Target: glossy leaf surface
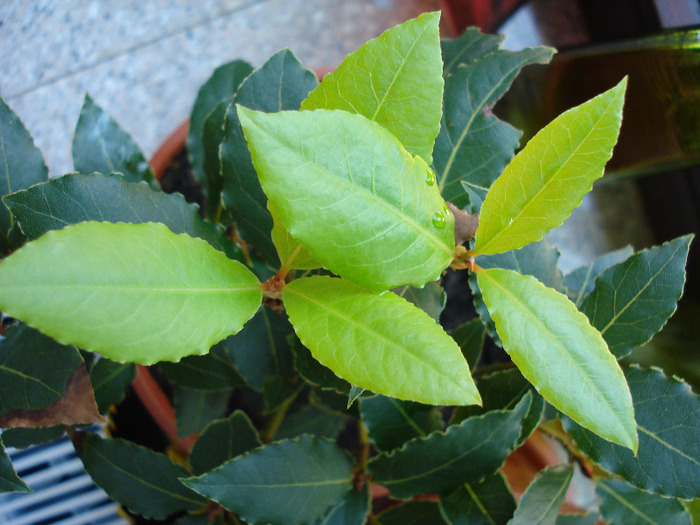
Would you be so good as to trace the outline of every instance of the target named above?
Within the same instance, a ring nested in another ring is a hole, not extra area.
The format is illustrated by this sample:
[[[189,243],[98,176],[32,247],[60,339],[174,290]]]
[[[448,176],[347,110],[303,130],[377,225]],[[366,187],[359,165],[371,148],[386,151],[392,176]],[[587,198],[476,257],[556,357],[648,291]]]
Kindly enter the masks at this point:
[[[61,229],[68,225],[86,221],[138,223],[161,222],[174,232],[202,238],[215,248],[231,254],[233,247],[215,227],[199,218],[198,206],[188,203],[180,194],[167,194],[152,188],[143,183],[131,183],[118,174],[98,174],[85,175],[76,173],[62,176],[5,197],[4,202],[17,218],[28,239],[36,239],[48,231]]]
[[[204,163],[204,122],[212,110],[221,102],[227,99],[232,99],[241,83],[253,70],[253,66],[242,60],[236,60],[217,67],[207,81],[200,87],[190,115],[187,142],[187,150],[194,174],[201,181],[205,180]]]
[[[359,49],[347,56],[338,68],[324,77],[322,82],[302,104],[301,109],[337,109],[360,114],[380,124],[398,138],[408,151],[420,157],[427,163],[431,164],[433,145],[438,131],[442,105],[443,83],[439,33],[438,29],[440,14],[436,12],[425,14],[385,31],[381,36],[366,43]]]
[[[367,516],[370,512],[371,504],[369,486],[368,482],[361,491],[351,490],[347,493],[340,504],[328,511],[326,515],[314,523],[314,525],[365,525]]]
[[[469,404],[481,402],[467,365],[456,343],[426,314],[406,301],[391,293],[377,295],[344,280],[318,276],[296,280],[286,286],[283,292],[283,298],[290,320],[303,344],[307,347],[318,361],[352,384],[388,396],[431,404]]]
[[[548,402],[583,425],[605,438],[634,450],[637,448],[637,435],[631,397],[622,372],[601,336],[565,296],[543,285],[531,276],[524,276],[510,270],[490,269],[477,272],[479,287],[506,350],[522,373]]]
[[[444,111],[434,151],[434,164],[438,185],[444,198],[462,209],[470,200],[461,183],[466,183],[475,188],[488,189],[504,169],[513,156],[521,134],[518,130],[497,118],[491,110],[503,95],[524,66],[535,63],[547,64],[554,51],[550,48],[529,48],[516,52],[492,48],[494,37],[471,30],[462,39],[466,39],[459,55],[446,58],[445,69],[450,72],[445,78]],[[457,62],[465,64],[455,68]],[[480,213],[477,206],[473,213]]]
[[[623,262],[635,252],[630,245],[624,247],[607,253],[597,258],[590,263],[574,270],[567,274],[564,278],[564,285],[566,288],[567,294],[578,308],[587,295],[593,291],[596,285],[595,280],[601,273],[611,266]]]
[[[290,525],[312,521],[322,516],[328,508],[339,500],[351,489],[352,477],[352,463],[350,457],[333,442],[302,435],[299,439],[280,441],[261,447],[228,462],[216,469],[201,476],[184,480],[185,484],[203,495],[220,503],[228,509],[239,514],[247,521]]]
[[[594,181],[602,176],[604,167],[610,157],[618,136],[627,81],[626,77],[615,87],[581,105],[562,114],[535,135],[513,160],[490,189],[482,206],[479,227],[476,234],[475,249],[477,253],[489,254],[502,253],[541,239],[546,232],[562,223],[580,203],[584,195],[589,192]]]
[[[573,474],[573,468],[569,465],[557,465],[547,468],[539,473],[527,489],[519,503],[513,519],[510,523],[514,525],[555,525],[560,506],[564,503],[567,489]]]
[[[452,259],[454,244],[454,219],[435,187],[426,182],[428,167],[420,158],[411,156],[389,132],[364,117],[336,110],[323,110],[266,114],[250,111],[239,106],[239,113],[262,185],[288,230],[324,267],[369,289],[380,291],[407,284],[420,287],[437,279]]]
[[[433,431],[442,430],[442,419],[437,407],[412,402],[402,401],[384,396],[378,395],[360,400],[360,410],[363,421],[368,430],[370,438],[379,451],[389,451],[399,447],[409,440],[417,437],[424,438]]]
[[[178,511],[198,509],[207,503],[203,498],[183,485],[177,478],[187,475],[187,471],[164,455],[121,439],[103,439],[94,434],[88,434],[83,442],[82,458],[85,468],[98,486],[104,489],[111,498],[124,505],[134,512],[147,518],[162,519]]]
[[[496,471],[513,448],[520,433],[521,422],[529,409],[531,395],[527,395],[512,411],[493,411],[485,415],[468,419],[458,425],[451,426],[444,432],[436,432],[423,439],[416,439],[406,443],[403,447],[388,454],[381,454],[370,460],[369,469],[374,481],[389,489],[392,497],[405,499],[414,495],[435,492],[445,495],[464,483],[476,482]]]
[[[218,466],[231,459],[262,445],[260,438],[257,431],[248,417],[244,412],[237,410],[228,417],[211,422],[204,430],[193,446],[189,459],[193,474],[200,475]]]
[[[4,174],[0,179],[0,197],[16,191],[26,189],[35,184],[48,181],[48,171],[41,152],[35,147],[31,136],[20,120],[0,96],[0,171]],[[14,225],[14,219],[5,206],[0,206],[0,248],[4,251],[8,251],[12,246],[9,234]]]
[[[11,461],[4,448],[2,439],[0,436],[0,493],[11,492],[31,492],[31,490],[18,476],[14,469]]]
[[[75,130],[72,145],[73,164],[76,171],[87,175],[94,172],[105,173],[119,172],[123,174],[126,180],[133,182],[146,181],[157,187],[157,183],[145,156],[129,134],[98,105],[93,100],[90,96],[86,95]]]
[[[48,233],[5,259],[0,266],[0,306],[4,312],[22,319],[62,342],[100,353],[113,360],[149,364],[163,360],[177,360],[186,355],[206,353],[211,346],[228,335],[237,332],[258,308],[261,300],[260,286],[255,276],[239,262],[230,260],[200,239],[174,234],[162,224],[149,223],[140,225],[86,222]]]
[[[596,480],[597,488],[597,493],[601,499],[600,512],[608,523],[655,525],[691,525],[691,519],[680,501],[662,497],[633,487],[623,481],[613,479],[605,480]]]
[[[685,281],[685,267],[692,235],[687,235],[661,245],[641,251],[623,262],[610,268],[598,277],[595,288],[582,304],[580,309],[591,319],[591,324],[600,331],[614,355],[619,358],[630,352],[632,348],[646,342],[659,330],[664,326],[668,318],[675,312],[677,303],[683,292]]]
[[[568,420],[564,420],[565,427],[573,436],[576,443],[584,453],[606,470],[620,476],[633,485],[647,491],[663,495],[688,499],[700,498],[700,478],[697,474],[700,467],[700,398],[690,389],[689,385],[674,377],[667,377],[658,369],[647,370],[635,367],[624,369],[634,401],[640,442],[637,457],[629,451],[601,439]]]
[[[446,518],[450,525],[506,525],[512,517],[516,507],[516,502],[501,474],[497,473],[488,476],[478,482],[464,484],[448,495],[440,499],[439,503],[442,515]]]

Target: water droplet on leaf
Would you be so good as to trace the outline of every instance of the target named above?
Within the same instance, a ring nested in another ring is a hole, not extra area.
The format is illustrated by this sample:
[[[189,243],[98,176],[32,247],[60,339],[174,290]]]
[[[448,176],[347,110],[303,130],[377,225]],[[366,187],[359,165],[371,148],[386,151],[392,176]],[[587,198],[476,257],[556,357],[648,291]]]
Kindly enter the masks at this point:
[[[435,174],[432,170],[429,167],[426,173],[426,183],[428,186],[432,186],[436,183],[436,178]]]
[[[445,214],[439,211],[435,212],[432,218],[432,223],[436,228],[441,229],[445,228],[446,224]]]

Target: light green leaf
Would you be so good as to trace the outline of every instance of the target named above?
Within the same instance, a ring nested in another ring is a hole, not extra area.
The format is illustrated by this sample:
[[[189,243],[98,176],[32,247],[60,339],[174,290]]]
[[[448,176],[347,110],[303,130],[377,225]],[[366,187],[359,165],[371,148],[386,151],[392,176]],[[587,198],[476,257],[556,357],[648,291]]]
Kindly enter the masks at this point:
[[[566,111],[535,135],[513,160],[489,190],[481,210],[479,226],[475,238],[475,252],[485,254],[502,253],[541,239],[548,230],[561,224],[580,203],[584,195],[591,189],[593,182],[602,176],[605,165],[610,158],[619,133],[627,80],[626,76],[617,86],[579,106]]]
[[[21,121],[0,96],[0,174],[0,197],[16,191],[26,189],[35,184],[48,181],[48,171],[41,152],[35,147],[31,136]],[[11,238],[10,233],[15,223],[12,215],[5,206],[0,205],[0,250],[7,252],[11,249],[16,247]]]
[[[564,502],[568,486],[573,474],[573,469],[571,465],[556,465],[545,469],[537,475],[520,500],[513,519],[508,524],[513,525],[555,525],[559,509]]]
[[[359,114],[382,125],[396,137],[414,155],[421,157],[427,164],[431,164],[433,145],[439,130],[439,123],[442,107],[443,82],[439,32],[439,12],[427,13],[387,30],[377,38],[366,43],[359,49],[347,56],[338,68],[324,77],[322,82],[301,105],[301,110],[318,109],[338,109]]]
[[[611,351],[618,359],[631,351],[634,347],[645,343],[659,330],[663,327],[670,316],[675,312],[678,301],[682,295],[685,282],[685,267],[692,235],[687,235],[640,252],[625,261],[608,269],[597,278],[594,291],[587,295],[580,308],[589,318],[593,326],[600,330]]]
[[[487,475],[495,473],[515,445],[521,430],[521,422],[529,410],[531,395],[527,393],[512,411],[492,411],[487,414],[466,420],[460,424],[451,426],[444,432],[435,432],[423,439],[417,438],[405,444],[402,448],[376,456],[370,461],[368,468],[373,480],[389,489],[392,497],[405,499],[417,494],[434,493],[447,494],[464,483],[477,482]]]
[[[187,471],[164,455],[122,439],[103,439],[94,434],[88,434],[83,442],[82,459],[86,470],[98,486],[104,489],[111,498],[124,505],[137,514],[150,518],[162,519],[181,510],[195,510],[205,505],[206,501],[200,496],[180,483],[178,478],[187,475]]]
[[[205,180],[204,163],[204,121],[211,111],[222,101],[233,97],[242,81],[253,71],[253,66],[242,60],[236,60],[217,67],[207,81],[200,87],[191,112],[187,140],[187,150],[194,174],[201,181]]]
[[[531,276],[524,276],[510,270],[491,269],[478,271],[477,278],[482,294],[506,350],[522,373],[548,402],[587,428],[607,439],[636,451],[638,442],[631,397],[623,374],[600,334],[589,324],[587,319],[564,295],[544,286]]]
[[[59,341],[100,353],[115,361],[148,364],[163,360],[177,360],[186,355],[206,353],[211,346],[228,335],[237,332],[259,307],[262,293],[257,278],[239,262],[230,260],[200,239],[175,234],[160,223],[137,224],[84,222],[55,231],[51,231],[14,253],[0,264],[0,309],[38,328]]]
[[[322,265],[305,249],[301,243],[292,237],[282,222],[272,203],[268,201],[268,208],[273,220],[273,225],[271,233],[273,242],[277,251],[279,258],[282,263],[287,264],[290,269],[313,269],[318,268]]]
[[[554,49],[542,47],[515,52],[499,49],[477,56],[461,67],[451,67],[450,72],[445,78],[444,111],[434,151],[434,165],[438,185],[444,198],[462,209],[470,201],[474,206],[473,213],[479,213],[478,203],[469,198],[463,187],[464,182],[477,190],[490,187],[512,158],[522,133],[496,117],[491,110],[508,89],[522,67],[534,63],[547,64],[551,58]],[[484,44],[477,38],[471,42],[471,49],[478,52]],[[491,40],[491,36],[480,35],[481,39]],[[463,54],[461,60],[467,59]]]
[[[572,435],[576,443],[584,453],[606,470],[621,477],[633,485],[646,491],[679,498],[691,499],[700,497],[700,397],[691,390],[688,384],[674,377],[667,377],[658,369],[647,370],[636,367],[625,368],[625,374],[633,397],[639,432],[639,448],[637,456],[616,445],[606,442],[565,418],[564,426]]]
[[[334,442],[305,435],[297,439],[280,441],[256,449],[227,462],[220,467],[201,476],[184,479],[182,483],[238,514],[247,521],[291,525],[316,520],[349,491],[352,485],[352,463],[349,455],[336,446]]]
[[[420,287],[439,278],[441,273],[452,260],[454,248],[454,217],[447,209],[435,186],[425,183],[429,168],[419,157],[412,157],[388,131],[363,117],[338,110],[324,110],[265,114],[251,111],[239,106],[239,114],[263,188],[289,231],[324,267],[369,289],[380,291],[407,284]]]
[[[502,475],[497,472],[476,483],[465,483],[448,495],[440,499],[439,503],[441,512],[450,525],[505,525],[512,517],[516,507],[516,502]]]
[[[302,342],[321,363],[352,384],[388,396],[430,404],[479,404],[480,399],[465,361],[457,344],[426,314],[403,299],[391,293],[377,295],[344,280],[321,276],[294,280],[283,289],[283,298],[290,320]]]
[[[677,500],[662,497],[633,487],[623,481],[612,479],[607,480],[596,479],[597,493],[601,498],[600,511],[607,523],[631,525],[691,525],[691,520],[683,505]]]
[[[586,296],[594,290],[595,286],[595,279],[604,271],[611,266],[623,262],[635,252],[630,245],[624,247],[607,253],[597,258],[590,263],[574,270],[567,274],[564,278],[564,284],[568,295],[578,308]]]
[[[13,492],[21,492],[25,493],[32,491],[17,475],[7,454],[3,445],[2,437],[0,437],[0,493]]]
[[[120,172],[130,182],[145,181],[155,187],[159,186],[144,155],[131,136],[100,107],[93,100],[90,96],[86,94],[76,127],[72,144],[73,161],[75,170],[86,175],[96,172],[103,173]]]

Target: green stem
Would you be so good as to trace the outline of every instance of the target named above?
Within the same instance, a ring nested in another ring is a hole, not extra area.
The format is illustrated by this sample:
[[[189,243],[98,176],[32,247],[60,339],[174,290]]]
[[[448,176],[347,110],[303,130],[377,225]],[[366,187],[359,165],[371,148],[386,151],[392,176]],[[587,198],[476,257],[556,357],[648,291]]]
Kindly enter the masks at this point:
[[[268,422],[262,436],[262,440],[264,443],[268,443],[274,440],[275,435],[277,432],[289,409],[299,393],[298,392],[283,402]]]
[[[288,258],[285,260],[277,273],[277,277],[281,280],[284,280],[291,269],[291,264],[292,266],[294,260],[301,250],[302,246],[299,242]]]

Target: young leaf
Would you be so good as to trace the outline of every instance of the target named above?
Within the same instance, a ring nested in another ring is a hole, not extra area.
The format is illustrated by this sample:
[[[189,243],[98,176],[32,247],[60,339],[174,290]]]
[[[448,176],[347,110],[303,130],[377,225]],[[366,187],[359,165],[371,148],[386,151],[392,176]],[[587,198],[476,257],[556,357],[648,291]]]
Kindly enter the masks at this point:
[[[506,91],[524,66],[535,63],[545,64],[550,61],[554,49],[541,47],[514,52],[499,49],[475,58],[465,66],[453,68],[445,80],[444,111],[439,134],[435,143],[434,162],[438,185],[444,198],[462,209],[470,201],[462,186],[462,181],[478,187],[489,188],[504,169],[513,156],[521,134],[518,130],[497,118],[491,110]],[[478,207],[474,212],[479,213]]]
[[[124,398],[126,390],[136,376],[136,367],[131,363],[127,364],[117,363],[106,358],[100,358],[90,369],[89,373],[96,401],[98,406],[99,412],[103,414],[108,411],[111,406],[117,403]]]
[[[468,419],[458,425],[449,426],[445,432],[436,432],[423,439],[415,439],[406,443],[403,447],[388,454],[380,454],[371,460],[368,467],[374,481],[389,489],[392,497],[404,499],[414,495],[435,492],[445,495],[463,484],[477,482],[487,475],[495,473],[515,445],[521,430],[521,423],[530,408],[531,396],[527,393],[512,411],[492,411],[485,415]]]
[[[0,96],[0,171],[4,174],[0,179],[0,197],[27,188],[33,185],[48,180],[48,171],[41,152],[35,147],[31,136],[21,121]],[[0,248],[4,253],[15,247],[10,238],[10,233],[15,223],[12,215],[5,206],[0,205]]]
[[[364,487],[361,491],[353,490],[349,491],[339,505],[329,510],[327,514],[322,518],[316,521],[313,525],[364,525],[371,508],[370,487],[369,483],[365,483]]]
[[[333,272],[372,290],[381,291],[407,284],[420,287],[437,279],[452,259],[454,246],[454,217],[447,209],[435,186],[425,183],[429,168],[419,157],[412,157],[388,131],[363,117],[337,110],[325,110],[263,114],[239,106],[239,114],[263,188],[289,231],[320,263]]]
[[[377,515],[374,521],[378,525],[448,525],[441,515],[437,502],[431,501],[409,501],[409,502],[396,506],[390,508]]]
[[[132,511],[147,518],[163,519],[177,511],[198,509],[206,503],[203,498],[180,483],[178,478],[187,475],[187,471],[164,455],[121,439],[103,439],[94,434],[87,434],[83,443],[82,459],[86,470],[98,486],[104,489],[110,497],[128,508]]]
[[[94,172],[107,173],[118,172],[123,174],[126,180],[133,182],[146,181],[154,187],[158,186],[150,167],[141,150],[128,133],[121,128],[101,107],[96,104],[90,96],[86,94],[76,127],[72,144],[72,150],[74,169],[78,172],[88,175]]]
[[[482,294],[506,350],[523,374],[547,401],[579,423],[607,439],[636,451],[638,442],[631,397],[622,372],[601,336],[565,296],[543,285],[531,276],[524,276],[510,270],[491,269],[478,271],[477,278]]]
[[[664,326],[668,318],[675,312],[677,303],[683,292],[685,281],[685,267],[692,235],[687,235],[640,252],[625,261],[608,269],[597,278],[594,291],[586,297],[581,306],[581,311],[587,315],[593,326],[600,330],[612,353],[619,359],[629,353],[634,347],[645,343],[659,330]]]
[[[139,223],[152,222],[161,222],[174,232],[202,238],[215,248],[230,255],[233,247],[213,225],[202,220],[197,206],[188,202],[179,194],[167,194],[141,183],[129,183],[119,174],[95,174],[87,175],[75,173],[55,178],[45,183],[36,185],[25,191],[20,191],[4,197],[3,201],[16,217],[24,232],[31,241],[49,231],[61,229],[68,225],[86,221]],[[241,254],[234,254],[232,258],[238,258]]]
[[[227,391],[206,391],[177,386],[174,390],[174,406],[176,417],[178,437],[183,438],[201,431],[210,423],[223,414],[226,410],[231,393]]]
[[[241,83],[253,70],[253,66],[242,60],[235,60],[216,68],[209,79],[200,87],[190,116],[187,140],[187,150],[194,174],[201,181],[205,180],[204,163],[204,146],[203,142],[204,130],[204,121],[213,109],[223,100],[232,99]]]
[[[502,475],[497,472],[476,483],[465,483],[448,495],[440,499],[439,503],[441,512],[450,525],[506,525],[512,517],[516,507],[516,502]]]
[[[239,262],[230,260],[200,239],[174,234],[162,224],[148,223],[140,225],[85,222],[56,231],[52,231],[14,253],[0,264],[0,308],[64,343],[99,352],[115,361],[148,364],[163,360],[177,360],[186,355],[206,353],[212,345],[232,333],[237,332],[259,307],[262,293],[257,278]]]
[[[600,505],[600,511],[607,523],[658,525],[691,525],[691,519],[682,504],[677,500],[662,497],[633,487],[623,481],[612,479],[607,480],[596,479],[597,492],[602,501]]]
[[[370,438],[379,451],[389,451],[399,447],[409,440],[417,437],[424,438],[429,434],[443,428],[441,415],[437,407],[399,400],[388,397],[378,395],[360,400],[360,410],[362,419],[368,430]]]
[[[25,493],[32,491],[19,477],[15,471],[9,457],[5,451],[3,444],[2,437],[0,437],[0,493],[13,492],[21,492]]]
[[[627,78],[625,77],[617,86],[579,106],[565,112],[536,134],[512,161],[490,189],[483,204],[474,249],[479,254],[495,254],[518,248],[542,238],[547,231],[561,224],[580,203],[584,195],[591,189],[593,182],[602,176],[604,167],[611,155],[619,133]]]
[[[352,463],[350,457],[333,442],[305,435],[297,439],[280,441],[261,447],[229,461],[218,468],[201,476],[184,479],[183,483],[205,496],[221,504],[227,509],[240,514],[245,521],[292,525],[316,520],[352,488]]]
[[[557,465],[547,468],[539,473],[525,492],[517,507],[513,520],[508,523],[512,525],[555,525],[560,506],[564,502],[568,486],[573,474],[573,468],[569,465]]]
[[[271,233],[273,242],[277,251],[279,258],[283,263],[288,264],[290,269],[313,269],[318,268],[322,265],[295,239],[291,235],[283,224],[272,203],[268,201],[268,208],[273,220],[273,225]]]
[[[623,262],[631,256],[634,252],[633,248],[629,245],[624,247],[607,253],[597,258],[590,263],[574,270],[567,274],[564,278],[564,284],[568,295],[577,307],[580,307],[583,299],[595,289],[595,279],[604,271],[609,267]]]
[[[406,301],[391,293],[377,295],[344,280],[321,276],[294,280],[284,288],[283,298],[290,320],[302,342],[321,363],[352,384],[388,396],[430,404],[467,404],[480,403],[479,395],[474,385],[467,365],[456,343],[426,314]]]
[[[621,477],[633,485],[647,491],[667,496],[688,499],[700,497],[700,478],[697,474],[700,468],[700,399],[690,388],[688,384],[674,377],[667,377],[658,369],[646,370],[634,366],[624,370],[634,401],[640,440],[638,454],[634,455],[629,451],[601,439],[565,418],[564,425],[584,453],[606,470]]]
[[[226,418],[214,421],[207,426],[194,444],[189,458],[193,473],[199,475],[211,470],[229,460],[262,445],[260,438],[257,431],[248,417],[244,412],[238,410]]]
[[[229,390],[238,386],[242,386],[246,383],[229,360],[225,356],[219,355],[225,343],[221,342],[214,347],[210,353],[202,356],[186,356],[177,363],[162,362],[158,363],[158,367],[163,370],[171,381],[182,387],[198,390],[208,391],[219,390]]]
[[[360,114],[380,124],[397,137],[408,151],[420,157],[429,165],[432,161],[433,144],[439,130],[439,123],[442,107],[443,84],[439,34],[439,12],[427,13],[387,30],[377,38],[366,43],[359,49],[347,56],[337,69],[325,76],[322,82],[301,105],[301,109],[338,109]]]

